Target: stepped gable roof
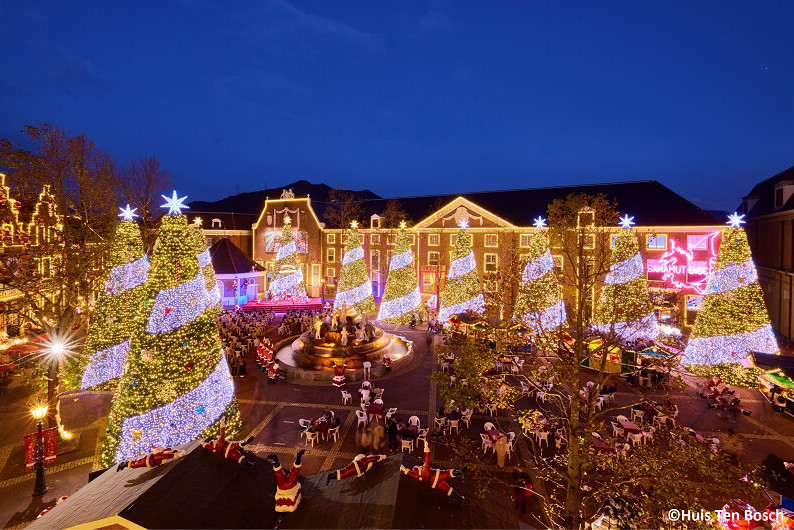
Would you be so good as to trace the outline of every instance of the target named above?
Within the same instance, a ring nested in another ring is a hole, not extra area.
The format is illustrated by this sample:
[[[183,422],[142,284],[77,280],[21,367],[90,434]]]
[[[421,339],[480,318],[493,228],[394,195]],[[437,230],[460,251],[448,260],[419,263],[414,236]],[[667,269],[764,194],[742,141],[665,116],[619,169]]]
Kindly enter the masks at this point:
[[[253,270],[258,271],[262,271],[265,269],[249,258],[242,250],[226,237],[222,237],[212,245],[209,250],[214,271],[216,275],[239,274],[249,273]]]
[[[518,227],[532,226],[533,219],[539,215],[545,216],[549,204],[556,199],[563,199],[571,194],[587,193],[592,195],[603,194],[610,199],[617,199],[618,211],[634,216],[638,226],[708,226],[723,223],[710,214],[655,180],[534,188],[397,198],[415,223],[431,214],[440,203],[447,204],[460,195]],[[367,218],[374,213],[382,213],[388,199],[364,201]]]
[[[276,483],[271,464],[260,457],[251,456],[254,466],[249,468],[205,450],[193,442],[182,447],[189,452],[186,456],[154,468],[126,469],[118,473],[112,467],[31,524],[28,528],[67,528],[116,516],[146,528],[307,528],[519,528],[512,502],[506,495],[493,491],[485,500],[476,498],[464,478],[450,479],[450,484],[467,497],[463,505],[441,492],[410,478],[400,472],[400,464],[410,467],[423,463],[420,459],[406,454],[394,455],[377,464],[363,476],[325,484],[328,471],[301,477],[302,501],[295,512],[279,514],[274,511]],[[288,470],[292,465],[292,457],[281,456],[282,463]]]
[[[779,208],[774,208],[774,195],[777,185],[790,180],[794,185],[794,166],[775,175],[756,184],[748,195],[744,197],[744,202],[740,209],[750,218],[756,217],[780,211],[790,210],[794,209],[794,194],[792,194],[783,206]],[[750,208],[746,212],[743,208],[744,204],[749,204]]]
[[[257,220],[257,215],[244,213],[223,212],[209,211],[200,211],[186,210],[185,214],[192,223],[196,217],[201,218],[202,222],[201,226],[205,230],[251,230],[252,226]],[[218,227],[218,219],[221,223]],[[213,220],[217,221],[213,225]]]

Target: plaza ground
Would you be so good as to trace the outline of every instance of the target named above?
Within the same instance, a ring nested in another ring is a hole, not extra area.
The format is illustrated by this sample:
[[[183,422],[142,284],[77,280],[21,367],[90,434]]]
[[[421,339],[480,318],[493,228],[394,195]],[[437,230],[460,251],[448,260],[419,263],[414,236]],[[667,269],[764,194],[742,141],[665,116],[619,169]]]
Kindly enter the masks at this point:
[[[0,528],[23,528],[45,508],[54,504],[59,497],[72,494],[87,483],[89,472],[99,469],[98,458],[110,408],[111,393],[82,393],[61,402],[62,421],[77,438],[69,453],[59,455],[57,463],[46,471],[48,492],[40,497],[32,497],[34,474],[25,474],[22,435],[36,429],[27,405],[31,390],[17,377],[6,395],[0,396],[0,514]],[[340,390],[327,383],[313,385],[286,383],[270,384],[249,355],[247,376],[235,378],[236,391],[245,423],[243,434],[255,436],[248,449],[261,456],[276,452],[284,463],[291,462],[297,449],[305,446],[298,427],[298,419],[318,417],[327,406],[336,412],[342,422],[338,441],[324,440],[307,448],[302,469],[304,475],[338,468],[347,464],[370,443],[368,431],[358,428],[355,413],[357,403],[343,405]],[[794,460],[794,419],[773,413],[770,406],[758,391],[736,388],[745,408],[753,411],[751,416],[739,416],[734,425],[719,418],[696,393],[695,379],[691,378],[686,392],[675,397],[680,409],[679,421],[703,434],[721,438],[720,446],[759,460],[771,452],[786,460]],[[440,336],[401,326],[398,333],[414,341],[415,356],[409,368],[376,379],[384,390],[385,407],[396,407],[401,421],[416,414],[424,427],[434,418],[441,405],[437,389],[427,378],[437,366],[432,347],[441,341]],[[516,440],[516,454],[502,473],[497,469],[495,455],[489,453],[468,467],[491,470],[503,481],[505,494],[511,494],[515,466],[521,469],[522,455],[528,455],[527,441],[520,434]],[[503,410],[497,418],[475,414],[470,428],[459,435],[469,437],[479,445],[479,434],[485,421],[492,421],[503,430],[520,432],[520,428]],[[449,450],[440,443],[431,442],[433,462],[441,466],[451,465]],[[637,397],[631,388],[620,383],[616,402],[628,404]],[[518,513],[521,524],[531,527],[537,524],[532,514],[535,504],[529,503],[526,513]],[[535,399],[523,397],[518,405],[536,407]],[[355,395],[358,382],[344,387]],[[421,456],[421,444],[416,445],[414,455]],[[272,325],[267,333],[275,339],[275,329]],[[386,330],[396,330],[394,326],[385,325]]]

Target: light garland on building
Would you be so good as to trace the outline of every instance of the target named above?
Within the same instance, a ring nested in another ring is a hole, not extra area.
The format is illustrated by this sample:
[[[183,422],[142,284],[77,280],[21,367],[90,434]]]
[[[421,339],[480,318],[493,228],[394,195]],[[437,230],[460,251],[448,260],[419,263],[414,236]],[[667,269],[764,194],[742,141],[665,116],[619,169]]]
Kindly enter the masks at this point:
[[[110,380],[121,376],[123,369],[129,350],[130,341],[126,340],[120,344],[115,345],[89,355],[89,363],[87,366],[82,378],[80,388],[84,390],[97,386]]]
[[[234,388],[225,357],[217,366],[210,376],[193,390],[177,398],[172,402],[142,414],[128,417],[122,423],[122,436],[116,456],[116,461],[133,459],[150,452],[153,447],[171,447],[194,440],[206,429],[218,420],[231,403],[234,396]]]
[[[147,333],[164,333],[180,327],[198,318],[207,308],[209,299],[203,274],[200,270],[193,279],[180,285],[176,288],[164,289],[157,294],[146,327]]]
[[[105,294],[111,295],[123,292],[143,284],[146,280],[149,270],[149,262],[148,257],[144,256],[135,261],[114,267],[110,271],[109,275],[104,288]]]
[[[773,354],[779,351],[772,329],[745,231],[741,227],[742,217],[735,214],[730,219],[731,227],[724,231],[716,262],[707,279],[705,292],[682,361],[686,365],[735,363],[752,351]]]

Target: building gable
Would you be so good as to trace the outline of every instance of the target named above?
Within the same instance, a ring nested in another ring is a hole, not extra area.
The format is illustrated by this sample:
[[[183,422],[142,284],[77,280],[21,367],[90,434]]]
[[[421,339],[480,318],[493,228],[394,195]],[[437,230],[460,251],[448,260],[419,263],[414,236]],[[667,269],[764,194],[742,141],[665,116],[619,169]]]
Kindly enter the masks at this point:
[[[443,207],[415,225],[416,229],[439,228],[455,228],[463,221],[467,221],[470,228],[515,228],[512,224],[464,197],[458,196]]]

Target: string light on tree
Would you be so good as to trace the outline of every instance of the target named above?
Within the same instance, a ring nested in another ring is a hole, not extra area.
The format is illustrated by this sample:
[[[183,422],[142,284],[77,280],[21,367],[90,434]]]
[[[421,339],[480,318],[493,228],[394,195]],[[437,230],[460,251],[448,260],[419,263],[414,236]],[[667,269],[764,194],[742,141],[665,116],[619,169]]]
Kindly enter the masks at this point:
[[[135,329],[130,342],[130,352],[112,408],[101,458],[103,465],[108,466],[121,459],[133,458],[150,451],[152,446],[182,443],[196,438],[217,435],[219,418],[225,415],[227,428],[237,432],[242,425],[226,360],[222,353],[219,335],[213,317],[214,311],[209,305],[206,284],[196,256],[196,248],[184,215],[167,215],[162,218],[157,243],[153,252],[151,270],[144,289],[144,303],[139,308],[141,325]]]
[[[378,320],[396,324],[402,324],[409,323],[414,312],[418,313],[421,308],[421,294],[419,288],[415,259],[410,242],[410,237],[406,229],[406,222],[402,221],[397,235],[395,249],[389,264],[389,270],[378,315]]]
[[[693,365],[735,363],[745,358],[750,351],[765,353],[780,353],[774,336],[745,231],[741,226],[744,216],[733,213],[728,220],[729,227],[724,231],[716,262],[708,277],[705,292],[684,355],[683,364]]]
[[[485,308],[484,298],[481,290],[474,256],[471,246],[471,236],[468,230],[468,220],[464,219],[459,222],[460,228],[453,251],[449,270],[444,289],[441,293],[439,315],[439,322],[446,323],[453,315],[470,311],[481,315]]]
[[[302,268],[299,257],[299,249],[294,237],[291,225],[291,219],[289,215],[284,215],[284,224],[274,267],[276,276],[268,287],[268,292],[279,298],[290,297],[294,299],[306,297],[305,282]]]
[[[344,303],[349,307],[354,307],[363,314],[373,313],[376,309],[370,280],[359,233],[357,221],[352,221],[350,229],[347,234],[348,239],[342,259],[342,264],[335,302],[335,307],[341,307]]]
[[[602,334],[613,335],[621,341],[630,341],[636,339],[654,339],[659,335],[658,321],[651,301],[635,231],[632,227],[634,218],[625,214],[620,220],[621,229],[618,233],[612,253],[610,268],[605,278],[594,316],[594,329]]]

